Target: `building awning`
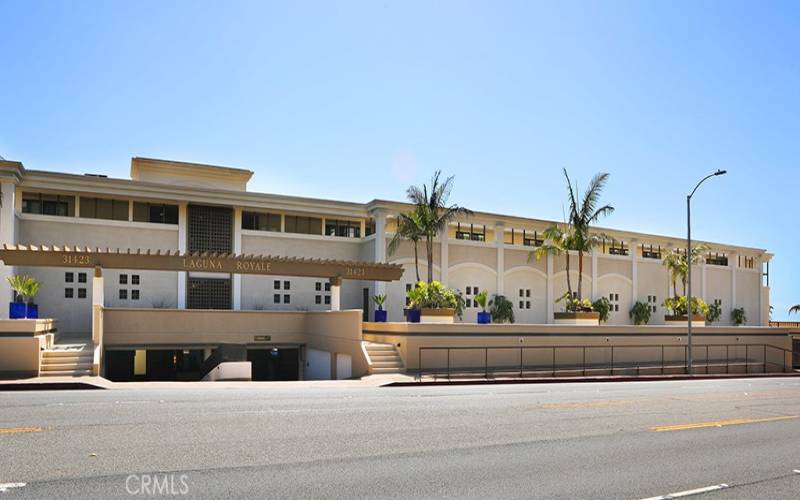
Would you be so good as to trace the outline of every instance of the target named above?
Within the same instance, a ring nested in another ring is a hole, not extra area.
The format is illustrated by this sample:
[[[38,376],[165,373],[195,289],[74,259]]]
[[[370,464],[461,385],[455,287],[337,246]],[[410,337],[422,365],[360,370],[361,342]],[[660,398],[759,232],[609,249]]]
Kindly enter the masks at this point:
[[[0,259],[5,265],[82,268],[96,268],[136,270],[206,272],[259,275],[270,275],[377,281],[394,281],[402,278],[403,270],[402,265],[379,263],[307,258],[203,252],[183,253],[168,250],[163,252],[159,250],[95,248],[78,246],[14,245],[4,245],[0,252]]]

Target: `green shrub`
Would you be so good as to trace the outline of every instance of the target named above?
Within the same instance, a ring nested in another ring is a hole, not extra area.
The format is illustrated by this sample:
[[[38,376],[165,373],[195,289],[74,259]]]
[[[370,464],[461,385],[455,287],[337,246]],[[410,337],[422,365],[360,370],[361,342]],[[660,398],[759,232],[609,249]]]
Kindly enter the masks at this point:
[[[708,304],[708,311],[706,314],[706,319],[708,323],[712,323],[717,322],[720,318],[722,313],[720,305],[716,303]]]
[[[594,301],[591,305],[592,309],[599,314],[599,320],[602,322],[607,322],[609,318],[611,307],[610,301],[604,296]]]
[[[479,305],[482,309],[483,312],[486,312],[486,309],[488,297],[488,293],[485,291],[481,291],[481,292],[476,295],[475,295],[474,299],[475,303]]]
[[[629,314],[635,325],[640,325],[649,323],[651,315],[651,308],[649,304],[644,303],[638,300],[634,305]]]
[[[449,308],[454,309],[459,318],[462,317],[465,301],[460,293],[452,289],[445,287],[440,281],[434,281],[430,283],[423,281],[419,281],[412,289],[407,292],[407,296],[409,299],[409,307],[413,309],[421,309],[425,308],[436,309],[444,309]]]
[[[493,300],[489,302],[490,312],[493,323],[514,323],[515,321],[513,303],[507,299],[504,295],[495,295]]]
[[[687,296],[680,296],[678,297],[671,297],[664,300],[662,306],[672,312],[673,316],[682,316],[687,315]],[[692,297],[692,311],[694,315],[700,314],[704,316],[708,316],[709,308],[705,301],[698,297]]]
[[[738,308],[734,308],[731,312],[731,318],[735,325],[741,325],[746,324],[747,320],[744,308],[739,306]]]
[[[377,310],[382,311],[386,300],[386,295],[384,294],[379,294],[374,296],[373,295],[373,300],[377,307]]]
[[[565,302],[565,312],[593,312],[593,307],[592,302],[588,299],[579,299],[571,297],[567,291],[566,293],[559,298],[556,303],[563,301]]]

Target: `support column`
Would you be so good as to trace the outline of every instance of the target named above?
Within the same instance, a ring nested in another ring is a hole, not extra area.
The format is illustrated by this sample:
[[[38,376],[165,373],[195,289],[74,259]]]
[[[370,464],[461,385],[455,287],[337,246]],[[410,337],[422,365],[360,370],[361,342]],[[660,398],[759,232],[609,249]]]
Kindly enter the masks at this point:
[[[233,249],[233,253],[237,255],[242,254],[242,235],[241,231],[242,221],[242,209],[237,207],[238,208],[234,208],[234,215],[233,222],[234,226]],[[241,304],[242,286],[241,282],[242,278],[242,274],[232,274],[231,287],[232,285],[232,305],[234,310],[241,310]]]
[[[504,235],[505,227],[503,223],[499,222],[495,224],[495,235],[496,257],[496,295],[505,295],[504,290],[504,273],[505,269],[504,258]]]
[[[102,374],[103,370],[103,363],[102,359],[103,347],[103,318],[104,296],[104,282],[102,268],[98,266],[94,268],[94,273],[92,281],[92,339],[94,346],[92,375],[98,376]]]
[[[629,244],[629,251],[631,258],[631,279],[632,283],[631,288],[631,300],[629,309],[631,309],[638,299],[638,257],[637,244],[636,240],[631,240]]]
[[[553,259],[552,254],[547,254],[547,278],[546,301],[546,307],[547,315],[546,322],[549,324],[554,323],[554,298]]]
[[[598,278],[598,255],[597,248],[592,248],[591,257],[592,272],[591,277],[592,282],[591,285],[591,293],[592,301],[597,300],[598,288],[597,280]]]
[[[732,276],[731,277],[731,303],[729,307],[731,309],[737,307],[737,279],[737,263],[736,254],[729,254],[729,266],[731,269]]]
[[[449,227],[445,227],[439,234],[440,248],[440,281],[444,286],[448,286],[449,254]]]
[[[330,280],[331,311],[341,311],[341,288],[342,280],[340,276],[335,278],[330,278],[329,282]]]
[[[376,263],[386,262],[386,214],[382,211],[379,210],[374,212],[373,216],[375,219],[375,237],[374,241],[375,245],[374,252],[374,259]],[[375,281],[374,285],[375,295],[381,295],[386,294],[386,283],[381,281]]]
[[[15,211],[16,201],[15,197],[16,185],[12,182],[3,182],[0,186],[0,193],[2,197],[0,201],[0,245],[5,244],[11,245],[16,243],[16,220]],[[2,294],[0,294],[0,304],[6,304],[12,301],[13,294],[6,279],[14,274],[14,267],[0,264],[0,286],[2,290]],[[7,307],[2,309],[7,315]]]
[[[704,260],[701,264],[701,295],[704,301],[707,301],[707,266]]]
[[[187,252],[188,244],[187,230],[188,220],[186,203],[179,204],[178,231],[178,251],[182,254]],[[184,270],[177,273],[177,309],[186,309],[187,291],[187,274]]]

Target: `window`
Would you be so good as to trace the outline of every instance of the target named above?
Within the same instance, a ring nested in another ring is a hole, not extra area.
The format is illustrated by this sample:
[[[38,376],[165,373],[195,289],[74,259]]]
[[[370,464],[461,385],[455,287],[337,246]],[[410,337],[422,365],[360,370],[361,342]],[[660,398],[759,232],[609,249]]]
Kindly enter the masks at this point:
[[[139,285],[140,283],[140,276],[135,274],[133,275],[131,275],[131,284],[134,285]]]
[[[138,222],[172,224],[178,224],[178,216],[179,210],[177,205],[142,202],[133,202],[133,221]]]
[[[331,291],[330,290],[330,282],[326,282],[324,286],[324,290],[327,292]]]
[[[273,286],[275,290],[280,290],[281,288],[281,284],[280,280],[274,280],[274,282]]]
[[[653,295],[648,295],[647,298],[648,305],[650,308],[652,313],[656,313],[657,311],[657,296]]]
[[[22,212],[32,214],[41,215],[64,216],[73,217],[75,214],[75,196],[70,196],[42,193],[38,193],[22,192]]]
[[[290,302],[290,295],[288,294],[284,294],[283,297],[283,303],[285,304],[289,304]]]
[[[281,232],[281,215],[279,214],[255,212],[248,211],[242,213],[242,229],[249,230],[266,231]]]
[[[615,293],[609,293],[610,311],[614,312],[618,312],[619,310],[619,294]]]
[[[365,236],[369,236],[375,233],[376,229],[376,224],[374,219],[368,219],[365,224]]]
[[[78,282],[81,283],[86,283],[87,281],[87,273],[83,272],[79,273],[78,274]]]
[[[139,300],[140,296],[140,291],[137,289],[133,289],[135,290],[131,290],[131,299],[134,300]]]
[[[479,307],[478,303],[474,300],[474,296],[480,293],[479,286],[466,286],[465,308]]]
[[[85,288],[78,288],[78,298],[81,299],[85,299],[87,296],[87,289]]]
[[[65,275],[65,282],[68,283],[73,283],[74,281],[74,273],[72,272],[66,272]]]
[[[273,297],[273,303],[278,304],[280,303],[280,294],[274,294]]]
[[[629,251],[624,242],[616,242],[612,240],[611,246],[608,249],[608,253],[612,255],[618,255],[625,256],[629,255]],[[605,246],[605,241],[604,244]]]
[[[320,218],[300,216],[291,216],[287,215],[285,218],[285,232],[289,233],[306,234],[315,234],[319,235],[322,234],[322,221]]]
[[[73,298],[74,294],[74,289],[72,288],[65,288],[65,298]]]
[[[331,302],[329,301],[331,300],[330,296],[325,296],[324,302],[326,305],[330,305]]]
[[[462,240],[481,241],[485,241],[486,236],[486,232],[485,225],[483,226],[476,227],[472,224],[468,225],[470,226],[465,225],[462,227],[461,223],[458,223],[456,231],[456,239]]]
[[[320,282],[316,282],[315,285],[315,291],[321,291],[322,287],[322,283]]]
[[[120,289],[119,292],[119,299],[122,300],[127,300],[128,296],[127,291],[126,289]]]
[[[531,290],[522,288],[523,289],[519,289],[519,295],[520,299],[526,298],[524,299],[530,298],[531,294]],[[519,309],[531,309],[531,300],[519,300]]]
[[[290,281],[285,281],[283,282],[284,290],[290,290]]]
[[[79,214],[81,218],[92,218],[110,220],[127,221],[129,217],[129,200],[123,200],[85,197],[80,196],[80,209]]]
[[[325,234],[329,236],[335,236],[353,238],[359,238],[361,230],[360,227],[360,222],[343,220],[326,219],[325,224]]]
[[[642,251],[642,258],[656,259],[660,260],[662,258],[660,245],[655,248],[651,245],[645,246],[643,243],[641,247]]]
[[[739,267],[747,269],[754,269],[755,267],[755,258],[753,257],[742,256],[738,256],[738,261]]]
[[[316,295],[315,298],[315,304],[321,304],[322,302],[322,296],[320,295]]]
[[[728,258],[725,254],[721,254],[717,253],[713,254],[709,253],[706,258],[706,262],[711,265],[724,266],[728,266]]]
[[[128,281],[128,275],[126,274],[120,274],[119,277],[119,284],[122,285],[127,285]]]

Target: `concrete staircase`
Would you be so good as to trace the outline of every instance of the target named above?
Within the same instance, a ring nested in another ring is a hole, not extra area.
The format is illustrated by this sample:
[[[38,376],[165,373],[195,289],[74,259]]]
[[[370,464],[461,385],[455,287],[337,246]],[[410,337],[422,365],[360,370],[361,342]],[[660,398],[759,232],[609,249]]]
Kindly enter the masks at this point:
[[[405,373],[405,368],[401,358],[396,348],[393,344],[389,344],[370,342],[365,342],[364,344],[368,356],[371,362],[370,369],[370,374]]]
[[[40,376],[60,376],[64,377],[91,376],[94,352],[94,345],[90,338],[76,336],[72,337],[59,336],[56,343],[50,349],[43,351]]]

